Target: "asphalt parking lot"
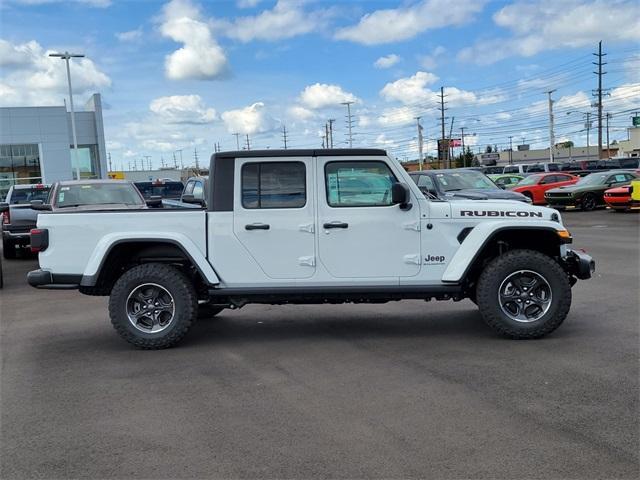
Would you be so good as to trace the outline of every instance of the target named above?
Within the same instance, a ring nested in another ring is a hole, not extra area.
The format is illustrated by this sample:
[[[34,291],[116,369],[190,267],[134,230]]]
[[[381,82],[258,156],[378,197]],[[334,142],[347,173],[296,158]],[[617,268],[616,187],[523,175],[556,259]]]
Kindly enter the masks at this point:
[[[510,341],[496,336],[483,324],[473,303],[407,301],[380,305],[294,306],[249,306],[197,324],[178,348],[162,351],[139,351],[122,341],[112,329],[107,314],[106,299],[83,296],[75,292],[37,291],[25,285],[25,273],[37,265],[34,259],[4,261],[5,287],[0,293],[2,379],[0,385],[2,478],[366,478],[637,478],[640,473],[639,332],[639,215],[600,211],[589,213],[567,212],[563,216],[579,247],[584,248],[598,261],[596,277],[574,287],[573,307],[565,324],[550,337],[535,341]]]

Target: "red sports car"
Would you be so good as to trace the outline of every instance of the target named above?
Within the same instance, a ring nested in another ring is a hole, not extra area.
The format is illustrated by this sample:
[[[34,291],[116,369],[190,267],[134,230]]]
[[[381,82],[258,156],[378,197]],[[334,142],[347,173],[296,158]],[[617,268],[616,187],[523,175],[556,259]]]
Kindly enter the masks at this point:
[[[531,198],[533,204],[547,204],[544,195],[547,190],[576,183],[579,179],[579,177],[566,173],[542,173],[528,176],[521,181],[514,187],[510,190],[521,193]]]
[[[604,192],[604,199],[608,207],[609,207],[616,211],[623,211],[640,209],[640,201],[633,199],[632,195],[634,188],[632,185],[624,185],[626,186],[616,187],[609,189]],[[640,188],[640,181],[637,186],[636,188]]]

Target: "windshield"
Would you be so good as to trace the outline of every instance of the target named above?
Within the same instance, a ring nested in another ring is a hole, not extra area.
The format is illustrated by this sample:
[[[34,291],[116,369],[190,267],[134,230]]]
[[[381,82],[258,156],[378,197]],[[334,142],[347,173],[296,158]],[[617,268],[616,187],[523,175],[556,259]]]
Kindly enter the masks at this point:
[[[498,187],[487,177],[481,173],[469,171],[461,172],[451,171],[453,172],[441,172],[436,174],[435,176],[439,185],[444,192],[470,189],[487,189],[496,190]]]
[[[49,195],[50,187],[48,186],[37,186],[39,187],[14,189],[11,195],[10,204],[28,204],[32,201],[37,200],[41,200],[46,203]]]
[[[518,186],[534,185],[538,183],[542,176],[538,175],[531,175],[521,180],[517,185]]]
[[[605,173],[591,174],[580,179],[576,184],[577,186],[598,185],[604,184],[606,180],[610,174],[609,172]]]
[[[55,201],[55,205],[59,208],[70,207],[84,205],[115,204],[136,205],[143,205],[144,203],[135,187],[129,183],[94,183],[90,184],[64,185],[58,189]]]
[[[178,199],[181,197],[184,186],[181,182],[168,182],[159,184],[155,184],[150,182],[137,182],[135,185],[146,200],[152,196],[160,196],[163,198],[174,199]]]

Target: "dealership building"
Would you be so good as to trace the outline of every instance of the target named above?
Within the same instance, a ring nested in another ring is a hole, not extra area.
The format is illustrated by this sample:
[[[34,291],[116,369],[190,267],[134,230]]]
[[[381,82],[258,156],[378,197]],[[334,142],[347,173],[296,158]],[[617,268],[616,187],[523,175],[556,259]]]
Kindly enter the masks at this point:
[[[41,107],[0,107],[0,199],[4,198],[10,186],[14,184],[43,183],[74,179],[76,168],[73,152],[73,139],[71,123],[71,114],[64,105]],[[106,156],[102,110],[102,102],[100,94],[93,94],[82,109],[78,109],[75,114],[78,149],[77,155],[81,178],[107,178]]]

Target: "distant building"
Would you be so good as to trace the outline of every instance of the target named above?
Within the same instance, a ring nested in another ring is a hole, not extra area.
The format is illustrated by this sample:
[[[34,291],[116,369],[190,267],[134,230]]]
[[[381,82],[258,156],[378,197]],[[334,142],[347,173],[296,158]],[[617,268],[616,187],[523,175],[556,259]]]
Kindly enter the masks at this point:
[[[640,157],[640,126],[636,126],[627,128],[628,136],[628,140],[619,141],[616,146],[618,147],[620,156],[629,157]]]
[[[75,178],[75,165],[73,165],[71,115],[64,106],[36,107],[0,107],[0,199],[4,197],[10,186],[14,184],[37,183],[49,183],[60,180],[67,180]],[[80,173],[82,178],[107,178],[106,157],[101,96],[95,93],[85,105],[84,110],[76,111],[76,124]]]

